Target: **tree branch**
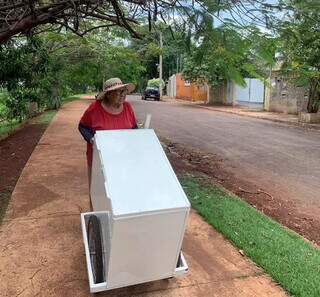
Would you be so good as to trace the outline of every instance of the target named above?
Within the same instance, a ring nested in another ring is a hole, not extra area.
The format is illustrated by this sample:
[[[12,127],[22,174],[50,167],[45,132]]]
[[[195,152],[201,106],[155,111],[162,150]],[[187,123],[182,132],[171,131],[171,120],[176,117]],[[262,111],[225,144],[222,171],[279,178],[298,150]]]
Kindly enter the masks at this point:
[[[57,0],[53,2],[45,2],[38,0],[19,1],[14,0],[9,4],[0,1],[0,13],[3,17],[0,18],[0,43],[3,43],[16,34],[27,32],[42,24],[51,23],[60,24],[79,36],[83,36],[94,29],[94,27],[81,31],[81,27],[86,29],[86,20],[94,19],[108,22],[109,23],[97,26],[95,28],[109,27],[112,25],[117,25],[123,27],[130,32],[133,37],[140,38],[140,36],[132,27],[133,24],[137,24],[136,13],[148,0],[122,0],[123,2],[133,4],[136,8],[133,18],[126,16],[119,4],[118,0],[91,0],[87,1],[81,0]],[[80,26],[80,22],[84,22],[84,26]]]

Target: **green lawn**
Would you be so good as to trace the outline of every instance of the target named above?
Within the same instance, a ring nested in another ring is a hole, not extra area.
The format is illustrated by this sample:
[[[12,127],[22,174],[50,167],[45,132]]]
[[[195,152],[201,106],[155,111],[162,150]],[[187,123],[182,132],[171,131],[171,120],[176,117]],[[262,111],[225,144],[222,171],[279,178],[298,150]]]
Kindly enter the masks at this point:
[[[56,113],[58,111],[54,110],[50,110],[46,111],[42,114],[36,118],[36,123],[43,124],[49,124]]]
[[[261,267],[278,283],[293,296],[320,297],[320,250],[314,247],[293,231],[287,229],[255,209],[237,197],[224,191],[224,189],[210,183],[206,177],[202,176],[184,176],[179,179],[194,208],[203,216],[205,220],[219,231],[236,246]]]
[[[81,94],[77,94],[66,97],[62,100],[62,104],[64,104],[78,99],[82,96],[93,96],[97,94],[97,93],[90,92],[92,93]]]

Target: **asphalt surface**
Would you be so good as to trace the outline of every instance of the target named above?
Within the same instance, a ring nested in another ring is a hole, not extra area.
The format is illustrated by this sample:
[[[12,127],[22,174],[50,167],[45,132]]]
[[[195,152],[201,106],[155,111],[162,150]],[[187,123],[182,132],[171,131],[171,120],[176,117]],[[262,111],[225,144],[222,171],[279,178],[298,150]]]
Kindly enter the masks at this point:
[[[130,100],[132,104],[139,121],[143,121],[147,112],[152,114],[151,126],[162,136],[172,141],[183,144],[189,147],[216,154],[223,159],[226,169],[245,180],[249,180],[278,198],[293,202],[303,212],[310,215],[320,215],[320,131],[311,130],[268,121],[209,110],[199,107],[182,103],[166,102],[142,101],[138,96],[131,96]]]

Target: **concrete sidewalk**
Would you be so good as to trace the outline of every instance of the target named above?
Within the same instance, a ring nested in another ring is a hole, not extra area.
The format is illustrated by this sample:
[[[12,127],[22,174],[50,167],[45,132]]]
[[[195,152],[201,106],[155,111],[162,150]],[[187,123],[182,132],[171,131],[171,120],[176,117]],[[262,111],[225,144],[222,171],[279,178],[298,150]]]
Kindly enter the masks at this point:
[[[24,169],[13,193],[10,204],[0,231],[0,296],[74,296],[90,296],[88,285],[79,214],[89,210],[85,156],[85,146],[77,130],[77,122],[84,110],[89,105],[89,100],[79,100],[67,104],[59,111],[43,136]],[[190,270],[188,275],[179,279],[163,280],[102,293],[98,296],[148,296],[152,297],[169,296],[223,296],[238,297],[245,296],[274,297],[287,295],[273,281],[212,228],[201,219],[195,212],[191,212],[183,248]]]

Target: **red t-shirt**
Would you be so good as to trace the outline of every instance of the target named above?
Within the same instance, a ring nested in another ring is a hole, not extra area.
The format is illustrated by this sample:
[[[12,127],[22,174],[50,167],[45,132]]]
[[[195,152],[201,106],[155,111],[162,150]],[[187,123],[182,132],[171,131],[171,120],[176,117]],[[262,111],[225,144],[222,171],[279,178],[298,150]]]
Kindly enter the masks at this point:
[[[127,129],[131,129],[136,126],[136,119],[132,108],[129,102],[124,101],[123,106],[123,110],[118,114],[112,114],[106,111],[101,104],[101,101],[97,100],[90,105],[81,118],[80,123],[90,128],[94,133],[98,130],[104,130]],[[92,144],[87,143],[87,158],[88,166],[92,166],[92,161],[93,149]]]

